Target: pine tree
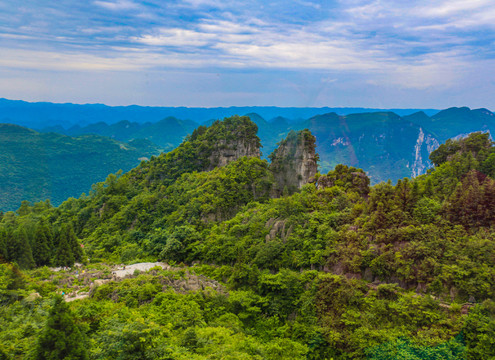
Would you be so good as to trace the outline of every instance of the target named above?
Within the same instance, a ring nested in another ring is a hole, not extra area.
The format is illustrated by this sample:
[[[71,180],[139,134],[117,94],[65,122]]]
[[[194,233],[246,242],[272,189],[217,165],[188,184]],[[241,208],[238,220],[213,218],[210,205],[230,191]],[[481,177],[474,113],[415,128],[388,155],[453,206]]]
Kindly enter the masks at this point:
[[[17,248],[17,242],[14,236],[13,231],[11,227],[6,227],[4,230],[4,238],[6,253],[6,260],[10,262],[16,261],[15,258],[16,258]]]
[[[399,179],[397,185],[395,189],[396,195],[396,201],[400,209],[405,212],[407,211],[411,211],[412,205],[411,186],[408,178],[405,178],[402,180]]]
[[[51,239],[47,225],[45,223],[41,223],[37,228],[35,234],[35,242],[34,249],[35,247],[34,258],[37,266],[41,266],[48,265],[51,259],[51,247],[52,249]]]
[[[39,360],[82,360],[89,359],[87,339],[85,335],[74,321],[73,317],[69,308],[62,296],[58,295],[54,298],[53,305],[49,312],[48,318],[37,342],[34,354],[34,359]]]
[[[29,269],[35,267],[35,262],[33,256],[32,251],[27,234],[25,229],[19,229],[14,236],[16,244],[16,253],[14,259],[18,264],[21,269]]]
[[[433,185],[432,181],[430,177],[428,177],[424,183],[424,188],[422,194],[422,195],[426,197],[432,197],[433,193],[434,195]]]
[[[82,255],[83,255],[81,246],[79,242],[76,237],[72,224],[70,222],[70,224],[63,227],[62,232],[62,236],[66,237],[70,248],[74,258],[74,261],[81,261],[82,259]]]
[[[1,228],[0,229],[0,262],[6,261],[7,259],[8,254],[7,249],[7,234],[5,230]]]
[[[74,263],[74,256],[70,245],[69,240],[65,234],[65,232],[61,232],[59,236],[59,242],[55,259],[55,265],[60,266],[72,266]]]
[[[484,226],[491,226],[495,225],[495,181],[488,177],[484,180],[483,189],[483,197],[484,219]]]

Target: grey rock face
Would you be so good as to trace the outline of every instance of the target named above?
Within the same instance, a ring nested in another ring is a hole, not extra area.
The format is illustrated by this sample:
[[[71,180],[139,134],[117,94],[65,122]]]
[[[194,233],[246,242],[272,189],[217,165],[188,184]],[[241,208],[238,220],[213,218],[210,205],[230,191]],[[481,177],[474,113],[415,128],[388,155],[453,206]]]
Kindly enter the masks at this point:
[[[315,144],[316,140],[309,130],[305,129],[297,132],[291,131],[288,135],[286,139],[282,141],[277,149],[270,155],[271,161],[271,168],[278,186],[277,192],[282,193],[285,187],[290,192],[300,189],[304,184],[308,183],[310,179],[314,177],[317,172],[317,166],[318,156],[315,152]]]
[[[425,158],[422,154],[427,154],[428,155],[437,148],[439,147],[438,141],[429,134],[425,136],[422,128],[420,126],[418,136],[416,144],[414,148],[414,160],[413,165],[411,171],[411,176],[416,177],[425,173],[426,171],[431,165],[427,157]]]
[[[256,139],[252,139],[238,138],[238,139],[231,141],[222,140],[217,143],[215,148],[209,158],[209,167],[205,170],[209,171],[212,170],[216,167],[222,167],[233,161],[245,156],[250,157],[255,157],[260,158],[261,154],[259,146],[255,140]]]

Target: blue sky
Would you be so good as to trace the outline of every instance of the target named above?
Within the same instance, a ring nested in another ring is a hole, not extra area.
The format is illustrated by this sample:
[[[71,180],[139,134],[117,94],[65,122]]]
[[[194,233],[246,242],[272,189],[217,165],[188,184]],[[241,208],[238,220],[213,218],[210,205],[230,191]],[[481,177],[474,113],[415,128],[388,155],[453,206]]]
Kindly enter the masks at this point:
[[[105,103],[111,105],[212,106],[255,105],[298,106],[353,106],[383,108],[445,108],[451,106],[462,106],[495,108],[495,4],[494,0],[372,1],[351,0],[333,1],[289,0],[283,1],[192,0],[182,1],[92,0],[84,1],[0,0],[0,97],[33,101],[88,103]]]

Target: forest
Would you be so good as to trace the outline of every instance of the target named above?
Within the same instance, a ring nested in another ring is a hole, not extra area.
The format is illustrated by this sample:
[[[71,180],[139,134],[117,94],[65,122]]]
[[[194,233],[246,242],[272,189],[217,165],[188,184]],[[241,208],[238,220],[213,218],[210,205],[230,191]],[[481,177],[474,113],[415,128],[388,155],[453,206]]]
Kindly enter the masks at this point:
[[[196,129],[175,150],[155,156],[126,173],[110,174],[103,183],[94,184],[89,194],[69,199],[56,208],[48,201],[33,203],[24,200],[17,211],[0,213],[0,359],[400,359],[495,359],[495,144],[486,133],[477,132],[456,140],[448,140],[429,155],[432,167],[425,175],[372,185],[364,170],[342,164],[325,174],[318,173],[300,188],[277,188],[278,171],[290,166],[282,161],[275,166],[259,157],[260,142],[256,125],[247,117],[234,116]],[[305,144],[307,151],[315,151],[315,138],[307,129],[288,134],[296,145]],[[117,278],[116,271],[141,262],[163,264]],[[238,154],[243,148],[252,155],[233,158],[223,167],[223,153]]]
[[[181,108],[103,107],[87,105],[19,103],[0,99],[0,115],[9,117],[0,118],[0,140],[0,211],[15,211],[23,199],[34,203],[49,199],[54,206],[58,206],[69,197],[78,197],[83,193],[88,194],[92,184],[104,181],[108,175],[121,169],[126,172],[139,165],[140,161],[174,149],[197,127],[211,125],[214,121],[211,116],[217,114],[213,108]],[[430,167],[429,154],[448,139],[479,131],[494,133],[494,114],[487,109],[451,108],[439,111],[392,110],[311,108],[282,108],[248,107],[244,108],[224,108],[223,111],[243,111],[258,127],[257,135],[262,142],[261,158],[268,158],[278,145],[292,131],[307,129],[315,136],[318,148],[320,172],[326,173],[340,163],[363,169],[373,185],[390,179],[394,182],[405,177],[418,177]],[[181,120],[169,115],[182,115]],[[62,117],[73,124],[63,123]],[[32,126],[35,130],[23,127],[27,125]],[[190,114],[194,120],[186,120]]]

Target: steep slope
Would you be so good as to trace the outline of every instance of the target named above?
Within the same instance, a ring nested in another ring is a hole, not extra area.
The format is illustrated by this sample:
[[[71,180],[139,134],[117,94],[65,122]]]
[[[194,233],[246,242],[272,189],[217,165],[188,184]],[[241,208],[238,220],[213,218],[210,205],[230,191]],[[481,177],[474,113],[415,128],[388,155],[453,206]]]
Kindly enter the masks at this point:
[[[301,130],[307,128],[316,136],[320,154],[320,167],[325,171],[332,169],[336,164],[343,163],[363,168],[370,176],[373,184],[390,179],[395,180],[408,176],[414,177],[424,173],[431,165],[428,161],[428,155],[442,142],[451,137],[462,136],[474,131],[495,130],[494,114],[485,109],[470,110],[469,108],[451,108],[439,112],[431,117],[423,111],[401,117],[391,112],[358,113],[342,116],[334,112],[317,115],[305,121],[295,121],[279,116],[269,121],[257,113],[252,112],[247,114],[258,127],[258,135],[263,145],[263,156],[266,157],[276,149],[277,143],[284,139],[291,130]],[[67,131],[77,134],[84,132],[93,132],[123,140],[134,138],[143,138],[151,140],[167,151],[178,145],[187,134],[192,132],[197,123],[169,117],[157,123],[138,124],[124,121],[111,125],[101,123],[93,124],[83,128],[73,127]],[[204,124],[210,126],[216,120],[207,120]],[[60,129],[58,126],[49,129]]]
[[[332,113],[314,117],[303,123],[316,137],[316,142],[321,161],[320,165],[323,172],[327,171],[340,163],[346,164],[364,169],[371,178],[372,183],[422,174],[429,167],[428,158],[429,153],[439,145],[436,139],[429,133],[417,125],[400,117],[393,113],[367,113],[342,116]]]
[[[371,178],[372,183],[376,183],[390,179],[395,180],[409,176],[417,176],[424,173],[431,165],[428,160],[429,155],[438,145],[438,141],[433,134],[412,120],[430,119],[424,112],[413,114],[411,119],[407,118],[402,118],[391,112],[378,113],[363,113],[340,116],[335,113],[329,113],[315,116],[303,122],[289,122],[283,118],[275,118],[271,122],[267,122],[257,114],[249,114],[260,127],[259,134],[265,155],[271,151],[275,150],[276,144],[280,141],[292,130],[301,130],[307,128],[315,135],[320,161],[319,165],[324,173],[341,163],[363,168]]]
[[[183,143],[171,152],[163,153],[138,167],[128,174],[136,182],[143,181],[146,186],[158,186],[172,184],[181,174],[196,171],[207,171],[219,166],[223,166],[243,156],[260,158],[260,141],[256,134],[257,126],[247,117],[234,116],[221,121],[217,120],[209,127],[201,126],[194,130],[192,134],[185,139]]]
[[[246,115],[258,126],[258,135],[261,141],[263,147],[262,152],[265,159],[275,150],[278,145],[278,143],[284,139],[292,128],[292,126],[288,120],[284,118],[280,117],[273,119],[275,120],[267,121],[257,113],[250,113]]]
[[[373,113],[363,113],[340,116],[335,113],[329,113],[315,116],[303,122],[292,122],[282,117],[267,121],[257,113],[248,114],[258,126],[258,134],[264,146],[263,153],[265,157],[275,149],[278,143],[292,130],[308,129],[315,135],[320,155],[320,167],[324,173],[340,163],[363,168],[373,183],[410,176],[414,177],[423,174],[431,165],[428,160],[429,155],[446,136],[456,136],[479,130],[489,130],[493,128],[493,114],[486,109],[470,110],[466,108],[452,108],[440,112],[430,118],[424,111],[401,117],[391,112]],[[75,133],[93,132],[124,140],[142,138],[149,139],[161,145],[162,150],[168,151],[179,144],[195,127],[196,123],[169,117],[155,123],[140,124],[135,122],[123,121],[115,124],[97,123],[83,128],[73,127],[67,131]],[[221,143],[217,146],[231,148],[221,154],[217,151],[211,152],[207,160],[209,164],[206,169],[225,164],[243,154],[257,155],[256,145],[249,145],[249,148],[234,150],[235,144],[225,144]],[[47,184],[41,184],[30,189],[28,193],[40,192],[45,196],[52,191],[46,189]],[[87,186],[92,182],[102,178],[101,173],[99,177],[87,182]],[[31,169],[34,173],[45,171],[41,169]],[[210,120],[209,125],[213,124],[216,120]],[[36,176],[42,178],[42,173]],[[38,199],[28,196],[29,199]]]
[[[78,196],[84,192],[88,193],[92,184],[96,181],[105,179],[108,174],[120,170],[127,171],[139,164],[141,160],[158,154],[159,150],[152,144],[145,140],[138,140],[127,143],[118,142],[101,136],[87,135],[73,138],[68,136],[52,133],[40,133],[20,126],[7,124],[0,124],[0,210],[6,211],[18,208],[22,200],[27,200],[33,202],[49,199],[57,205],[70,196]]]

